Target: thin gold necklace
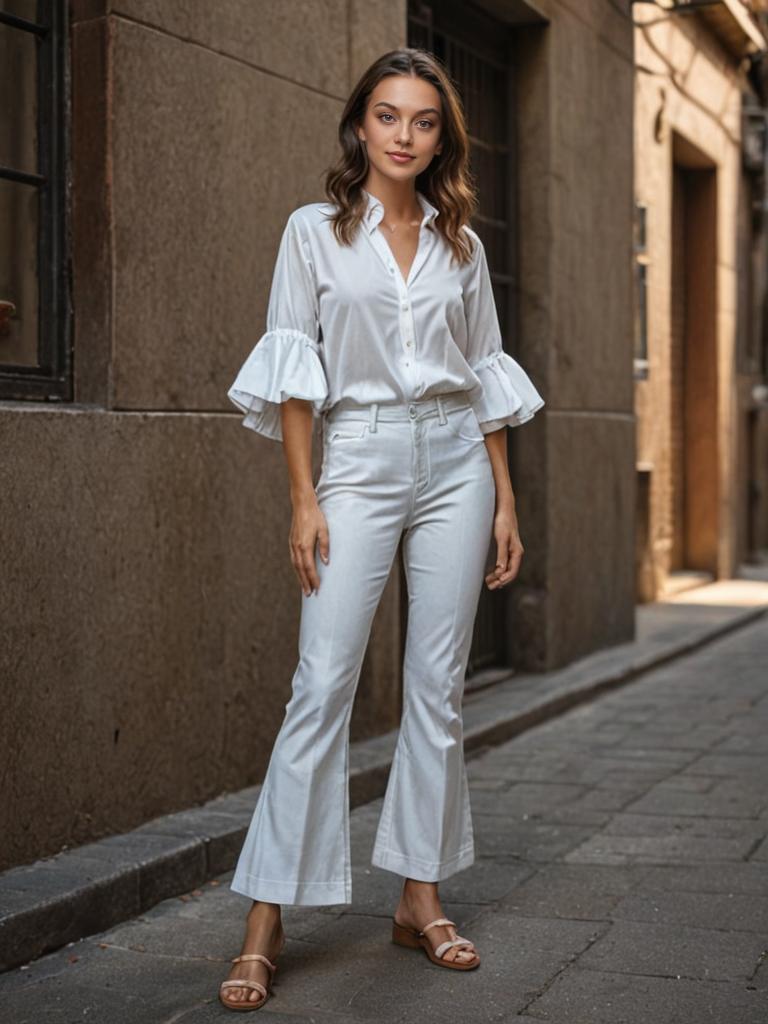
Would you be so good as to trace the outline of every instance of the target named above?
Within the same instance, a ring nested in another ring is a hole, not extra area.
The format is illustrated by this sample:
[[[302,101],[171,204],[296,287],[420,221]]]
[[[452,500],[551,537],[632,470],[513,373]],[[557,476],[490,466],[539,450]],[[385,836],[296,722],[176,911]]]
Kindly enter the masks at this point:
[[[397,224],[393,225],[389,225],[382,217],[381,223],[386,227],[392,232],[394,232],[398,226],[403,226]],[[421,224],[421,220],[416,219],[410,222],[408,222],[407,226],[413,227]]]

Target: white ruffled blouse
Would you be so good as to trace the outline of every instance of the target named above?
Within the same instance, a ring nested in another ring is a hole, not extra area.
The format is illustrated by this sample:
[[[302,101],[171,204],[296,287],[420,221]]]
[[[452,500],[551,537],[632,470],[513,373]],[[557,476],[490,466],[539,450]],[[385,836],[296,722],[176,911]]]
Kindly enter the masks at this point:
[[[368,207],[351,247],[337,243],[328,218],[335,208],[330,203],[310,203],[291,212],[280,241],[270,292],[264,333],[247,357],[227,395],[245,415],[243,425],[273,439],[282,441],[280,404],[292,396],[310,401],[315,417],[320,417],[344,397],[355,402],[401,403],[466,389],[483,433],[526,422],[545,402],[521,366],[504,350],[484,248],[478,234],[467,225],[463,227],[475,243],[472,260],[461,267],[432,223],[439,212],[418,190],[416,195],[424,212],[416,254],[406,281],[379,224],[385,212],[382,203],[364,189]]]

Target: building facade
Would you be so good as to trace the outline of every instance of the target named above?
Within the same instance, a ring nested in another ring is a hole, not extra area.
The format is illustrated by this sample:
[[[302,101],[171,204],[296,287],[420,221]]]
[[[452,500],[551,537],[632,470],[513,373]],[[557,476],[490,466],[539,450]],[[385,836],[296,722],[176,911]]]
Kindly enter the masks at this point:
[[[757,558],[768,537],[768,405],[764,392],[768,363],[766,328],[766,120],[765,5],[731,0],[706,6],[635,4],[635,47],[637,75],[635,131],[636,175],[636,257],[638,314],[635,355],[638,477],[637,533],[638,599],[651,600],[707,581],[735,576],[741,564]]]
[[[338,0],[191,3],[184,0],[0,0],[0,44],[13,62],[14,101],[5,112],[12,144],[0,156],[2,239],[0,306],[0,430],[4,444],[2,502],[4,711],[0,753],[5,784],[2,866],[23,862],[260,781],[283,713],[296,662],[300,592],[288,555],[289,495],[281,447],[244,429],[225,395],[242,360],[261,334],[277,242],[290,210],[323,197],[323,170],[335,159],[337,118],[357,77],[381,52],[405,44],[428,47],[444,60],[465,99],[481,205],[474,224],[486,244],[506,346],[528,371],[548,404],[526,428],[507,432],[525,558],[515,585],[480,601],[469,685],[483,685],[513,671],[549,669],[634,636],[636,523],[634,75],[632,5],[618,0],[483,0],[477,3]],[[353,740],[397,726],[406,598],[401,569],[396,565],[375,619],[352,720]]]

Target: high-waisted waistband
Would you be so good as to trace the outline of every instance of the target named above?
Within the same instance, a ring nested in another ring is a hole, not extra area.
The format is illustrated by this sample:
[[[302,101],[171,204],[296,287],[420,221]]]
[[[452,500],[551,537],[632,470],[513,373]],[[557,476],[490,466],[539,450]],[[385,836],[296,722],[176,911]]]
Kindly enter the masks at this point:
[[[371,431],[375,431],[377,420],[414,420],[437,416],[444,424],[447,412],[468,407],[471,403],[467,391],[454,391],[431,397],[413,400],[408,402],[388,403],[355,403],[348,399],[342,399],[330,410],[325,415],[328,422],[335,422],[350,420],[369,420]]]

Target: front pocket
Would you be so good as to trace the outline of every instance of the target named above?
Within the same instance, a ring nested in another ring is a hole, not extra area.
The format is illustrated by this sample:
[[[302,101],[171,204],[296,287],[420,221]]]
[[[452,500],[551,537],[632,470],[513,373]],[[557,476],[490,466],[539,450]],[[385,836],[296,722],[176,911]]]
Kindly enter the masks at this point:
[[[470,406],[463,409],[449,411],[447,415],[447,427],[453,435],[463,440],[470,441],[484,441],[484,436],[473,408]]]
[[[357,424],[353,423],[339,426],[329,426],[326,441],[327,444],[335,444],[347,442],[352,442],[364,438],[369,428],[369,423]]]

